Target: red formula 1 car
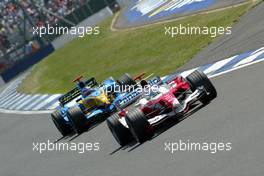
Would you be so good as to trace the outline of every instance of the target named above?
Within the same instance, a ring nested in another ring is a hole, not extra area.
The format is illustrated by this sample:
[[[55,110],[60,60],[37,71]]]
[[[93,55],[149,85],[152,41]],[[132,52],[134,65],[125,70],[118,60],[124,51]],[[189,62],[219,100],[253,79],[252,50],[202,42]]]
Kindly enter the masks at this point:
[[[141,144],[154,134],[154,130],[161,124],[166,120],[170,118],[175,118],[177,119],[185,114],[190,111],[190,106],[196,102],[199,101],[204,104],[207,104],[211,101],[217,97],[217,92],[215,88],[211,82],[206,75],[202,71],[195,71],[185,78],[178,76],[167,82],[163,82],[154,90],[150,89],[150,93],[149,91],[148,94],[144,94],[135,104],[126,109],[114,114],[107,119],[107,124],[111,132],[118,143],[122,146],[126,145],[134,139]]]

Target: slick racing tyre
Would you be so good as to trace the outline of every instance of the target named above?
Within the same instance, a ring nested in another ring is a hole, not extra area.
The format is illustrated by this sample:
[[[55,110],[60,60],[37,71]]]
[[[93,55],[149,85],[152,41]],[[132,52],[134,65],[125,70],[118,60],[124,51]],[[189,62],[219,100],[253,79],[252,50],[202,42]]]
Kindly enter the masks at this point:
[[[73,106],[75,107],[71,107],[68,111],[68,116],[69,120],[71,123],[73,127],[73,128],[77,134],[80,134],[87,130],[86,122],[86,117],[82,111],[78,106]]]
[[[71,132],[72,134],[72,127],[68,124],[66,122],[61,114],[59,110],[54,111],[51,115],[52,119],[52,120],[56,127],[62,135],[62,136],[66,136],[70,134]]]
[[[142,143],[144,142],[153,135],[152,131],[150,129],[150,124],[147,119],[145,115],[141,110],[137,109],[131,109],[128,113],[126,117],[125,118],[127,124],[133,136],[136,140],[137,142]]]
[[[217,92],[214,86],[209,79],[202,71],[196,70],[187,77],[186,78],[187,82],[189,82],[191,90],[194,91],[199,87],[203,85],[206,91],[208,93],[204,95],[200,98],[200,100],[203,104],[207,104],[208,103],[217,97]]]
[[[122,86],[132,86],[136,85],[136,81],[127,73],[125,73],[125,74],[121,76],[118,80],[119,84]]]
[[[109,128],[114,137],[118,143],[122,146],[124,146],[130,143],[133,139],[133,137],[129,129],[124,126],[119,120],[119,118],[118,114],[113,114],[113,115],[109,117],[106,121]]]

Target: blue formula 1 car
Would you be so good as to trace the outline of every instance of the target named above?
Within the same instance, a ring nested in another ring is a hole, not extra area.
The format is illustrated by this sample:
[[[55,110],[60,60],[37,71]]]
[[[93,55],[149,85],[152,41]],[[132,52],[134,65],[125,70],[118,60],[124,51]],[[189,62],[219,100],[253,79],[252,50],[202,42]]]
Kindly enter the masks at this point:
[[[104,116],[109,112],[114,111],[115,107],[109,103],[119,96],[123,91],[116,91],[112,95],[111,93],[107,95],[106,92],[111,92],[111,88],[112,89],[118,85],[123,87],[127,85],[135,85],[136,81],[128,74],[125,74],[117,80],[111,77],[105,80],[99,85],[94,77],[90,79],[82,82],[82,76],[78,77],[73,81],[76,82],[76,87],[60,97],[59,100],[60,106],[51,114],[52,120],[59,131],[64,137],[74,132],[81,133],[84,129],[84,124],[81,126],[75,123],[78,113],[86,114],[89,112],[87,118],[90,123],[103,120]],[[103,106],[107,104],[109,106]]]
[[[122,89],[127,86],[131,87],[129,88],[139,86],[136,82],[137,79],[141,79],[141,75],[133,79],[129,74],[125,74],[117,80],[116,80],[111,77],[102,82],[99,86],[93,78],[85,82],[80,80],[81,78],[76,79],[77,84],[76,88],[64,95],[59,99],[61,105],[59,109],[52,113],[52,119],[56,126],[63,136],[65,136],[73,132],[80,134],[87,130],[87,129],[95,124],[104,120],[108,117],[113,113],[128,106],[139,98],[141,93],[138,89]],[[160,77],[156,77],[156,78],[149,80],[149,84],[155,84],[160,81]],[[120,89],[116,90],[119,85]],[[73,103],[74,99],[77,103]]]

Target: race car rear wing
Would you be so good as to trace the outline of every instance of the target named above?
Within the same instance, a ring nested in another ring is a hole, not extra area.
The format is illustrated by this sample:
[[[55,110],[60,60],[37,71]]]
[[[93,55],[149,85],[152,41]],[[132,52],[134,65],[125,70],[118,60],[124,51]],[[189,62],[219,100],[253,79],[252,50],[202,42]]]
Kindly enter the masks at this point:
[[[61,104],[63,106],[68,103],[75,99],[76,98],[81,95],[80,89],[77,87],[75,87],[75,88],[71,90],[65,94],[60,97],[59,100],[59,101]],[[87,87],[93,87],[98,86],[98,83],[97,83],[95,78],[94,77],[84,82]]]

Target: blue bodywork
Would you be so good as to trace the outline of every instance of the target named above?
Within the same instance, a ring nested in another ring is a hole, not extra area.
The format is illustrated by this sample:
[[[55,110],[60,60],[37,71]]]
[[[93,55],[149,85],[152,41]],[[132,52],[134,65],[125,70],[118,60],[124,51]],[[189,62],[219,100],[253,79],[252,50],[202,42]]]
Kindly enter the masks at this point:
[[[65,123],[69,125],[70,126],[72,126],[69,120],[68,115],[68,111],[71,106],[68,104],[76,100],[76,103],[72,106],[78,106],[83,110],[84,108],[82,104],[78,103],[79,100],[85,99],[91,97],[96,97],[101,95],[103,89],[106,92],[114,89],[118,84],[116,80],[111,77],[102,82],[100,85],[94,84],[92,84],[96,86],[92,86],[88,88],[83,85],[84,82],[78,82],[76,88],[71,91],[68,93],[62,96],[61,103],[59,109],[64,119]],[[129,105],[135,101],[142,95],[142,90],[141,92],[139,89],[135,89],[131,91],[121,92],[123,91],[115,91],[114,100],[109,105],[101,107],[98,107],[90,111],[86,114],[84,113],[85,116],[88,122],[96,122],[103,117],[107,117],[118,110],[128,106]],[[150,85],[160,84],[161,80],[159,77],[155,77],[148,81],[149,86]],[[63,101],[66,100],[68,101]]]
[[[64,95],[59,99],[60,103],[59,110],[64,119],[65,123],[71,126],[68,116],[68,110],[73,106],[80,106],[81,110],[82,108],[80,104],[78,104],[78,102],[79,100],[84,99],[90,96],[90,97],[99,96],[101,92],[100,93],[100,89],[103,87],[104,91],[113,87],[118,83],[111,77],[102,82],[102,83],[99,87],[98,84],[96,82],[91,85],[92,86],[88,88],[86,87],[91,81],[89,80],[85,82],[80,81],[80,82],[77,83],[75,88]],[[98,116],[96,115],[100,114],[104,113],[104,111],[100,109],[95,109],[87,116],[87,120],[88,119],[93,116]],[[109,107],[105,112],[112,111],[110,110],[114,108],[113,107]],[[70,105],[74,102],[72,101],[76,101],[77,102],[73,104],[75,105]],[[89,91],[89,93],[86,92]],[[66,98],[66,102],[65,100]]]

